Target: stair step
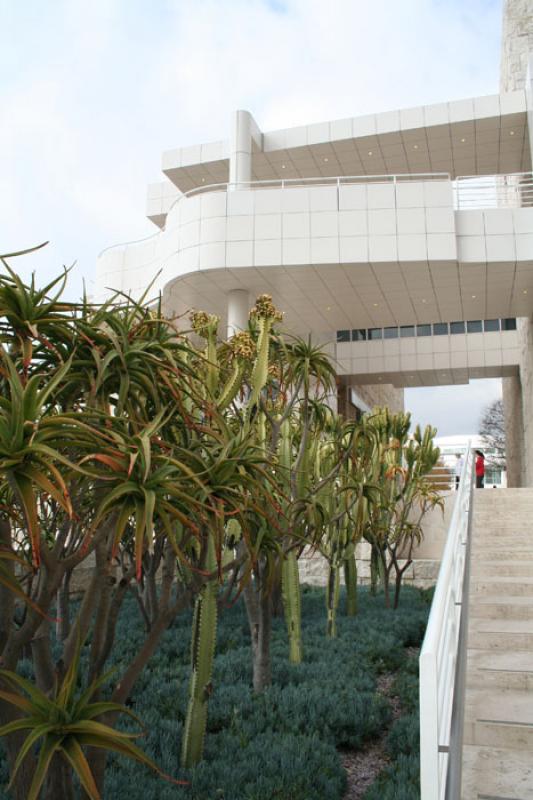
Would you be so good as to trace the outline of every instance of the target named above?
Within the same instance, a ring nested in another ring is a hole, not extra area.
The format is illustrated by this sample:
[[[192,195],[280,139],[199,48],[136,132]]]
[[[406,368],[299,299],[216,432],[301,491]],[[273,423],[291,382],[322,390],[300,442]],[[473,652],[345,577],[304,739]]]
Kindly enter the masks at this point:
[[[533,542],[530,547],[516,547],[509,545],[488,548],[477,542],[475,548],[473,542],[472,551],[472,565],[481,561],[497,561],[504,556],[506,560],[529,561],[533,562]]]
[[[488,650],[470,650],[468,654],[467,679],[467,687],[497,691],[498,690],[533,691],[533,659],[531,651],[496,652],[490,649]]]
[[[471,689],[467,694],[465,713],[464,744],[473,744],[518,750],[531,750],[533,746],[533,697],[525,692],[515,691],[503,691],[495,692]]]
[[[463,764],[461,800],[504,800],[526,800],[533,797],[533,761],[531,754],[521,751],[514,751],[498,748],[472,745],[468,745],[463,748]]]
[[[533,651],[533,621],[528,619],[514,620],[474,619],[470,621],[468,632],[468,650],[473,649],[512,650]]]
[[[516,578],[505,576],[495,576],[488,578],[476,578],[474,575],[471,580],[471,603],[477,595],[504,594],[511,596],[533,596],[533,577],[522,577]]]
[[[533,577],[533,560],[515,559],[517,560],[489,560],[473,558],[472,562],[471,571],[472,576],[481,577],[487,576],[518,577]]]
[[[533,619],[533,595],[515,596],[491,594],[484,595],[478,594],[472,594],[470,597],[469,608],[469,615],[471,619],[479,618],[490,619]]]

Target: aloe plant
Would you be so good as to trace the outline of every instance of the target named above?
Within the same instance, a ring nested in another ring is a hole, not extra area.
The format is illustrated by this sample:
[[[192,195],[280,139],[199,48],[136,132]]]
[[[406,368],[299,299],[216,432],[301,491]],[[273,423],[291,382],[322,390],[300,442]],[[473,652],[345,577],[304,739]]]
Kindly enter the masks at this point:
[[[61,759],[77,776],[88,797],[92,800],[100,800],[100,794],[85,754],[84,747],[103,748],[107,751],[112,751],[144,764],[164,776],[157,766],[132,740],[140,735],[119,732],[98,719],[109,712],[126,714],[139,722],[138,718],[125,706],[111,702],[92,702],[93,697],[100,686],[109,679],[108,673],[95,680],[82,694],[75,695],[79,669],[79,648],[61,684],[56,685],[52,698],[16,673],[6,670],[0,670],[0,681],[9,688],[0,689],[0,698],[18,711],[18,717],[0,728],[0,736],[27,731],[25,740],[19,751],[11,775],[10,787],[14,782],[19,770],[23,769],[27,757],[37,746],[38,756],[28,795],[26,800],[38,800],[41,790],[57,759]]]

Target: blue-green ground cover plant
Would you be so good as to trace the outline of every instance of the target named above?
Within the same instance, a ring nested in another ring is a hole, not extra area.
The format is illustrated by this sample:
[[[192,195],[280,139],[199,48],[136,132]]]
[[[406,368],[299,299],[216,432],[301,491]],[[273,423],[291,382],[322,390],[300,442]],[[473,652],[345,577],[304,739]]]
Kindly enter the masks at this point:
[[[386,742],[391,761],[366,795],[369,800],[380,798],[416,799],[418,772],[417,660],[407,650],[421,643],[429,608],[426,597],[416,589],[407,588],[395,614],[384,608],[382,599],[361,590],[357,617],[339,616],[337,638],[324,638],[324,590],[303,588],[303,631],[306,643],[305,661],[295,666],[287,661],[287,631],[282,618],[274,618],[272,646],[273,685],[260,695],[253,694],[249,631],[243,602],[221,610],[213,675],[205,758],[194,770],[179,769],[179,755],[188,697],[191,621],[188,612],[179,616],[163,637],[161,646],[148,663],[128,702],[147,728],[142,742],[143,751],[173,778],[191,781],[188,787],[166,783],[146,768],[111,756],[104,797],[110,800],[246,800],[341,800],[347,783],[337,750],[357,750],[383,735],[391,721],[389,701],[376,691],[376,678],[385,672],[397,674],[392,691],[400,697],[405,714],[391,726]],[[135,602],[126,602],[120,617],[112,667],[130,658],[144,638],[143,624]],[[127,717],[117,726],[123,730],[139,730]],[[20,673],[30,673],[29,662],[22,662]],[[0,781],[6,781],[8,770],[0,766]],[[0,800],[7,800],[8,795],[0,791]],[[341,610],[346,599],[341,594]]]

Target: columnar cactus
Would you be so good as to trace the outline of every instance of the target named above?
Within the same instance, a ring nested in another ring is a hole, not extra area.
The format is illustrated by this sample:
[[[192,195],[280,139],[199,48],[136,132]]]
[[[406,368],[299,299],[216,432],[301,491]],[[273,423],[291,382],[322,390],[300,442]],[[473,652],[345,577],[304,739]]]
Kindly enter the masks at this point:
[[[181,762],[183,767],[190,768],[199,762],[202,758],[207,719],[208,700],[211,693],[211,678],[216,639],[218,582],[216,578],[207,581],[196,599],[193,623],[191,653],[191,661],[192,671],[189,689],[189,701],[182,742]],[[214,572],[217,566],[213,536],[209,534],[206,566],[207,572]]]

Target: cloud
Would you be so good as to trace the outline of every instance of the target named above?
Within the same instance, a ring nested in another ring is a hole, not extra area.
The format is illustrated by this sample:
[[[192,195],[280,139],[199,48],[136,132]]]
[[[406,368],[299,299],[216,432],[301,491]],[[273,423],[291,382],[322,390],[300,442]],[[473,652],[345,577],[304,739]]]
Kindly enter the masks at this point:
[[[502,385],[500,379],[486,379],[482,380],[473,380],[470,384],[440,387],[426,387],[405,390],[405,408],[411,412],[414,425],[419,424],[423,427],[428,424],[437,428],[440,436],[478,433],[481,413],[491,402],[502,397]]]
[[[0,98],[3,120],[0,130],[0,251],[20,249],[50,238],[50,248],[16,263],[23,277],[36,268],[39,281],[49,280],[61,265],[78,261],[70,290],[78,295],[84,277],[91,287],[98,252],[107,245],[148,235],[155,229],[144,217],[146,183],[160,179],[160,159],[163,149],[228,137],[232,110],[248,107],[264,130],[496,92],[498,81],[501,6],[499,0],[401,0],[329,0],[144,0],[57,0],[52,4],[34,0],[17,3],[0,2],[0,25],[3,33],[0,54]]]

